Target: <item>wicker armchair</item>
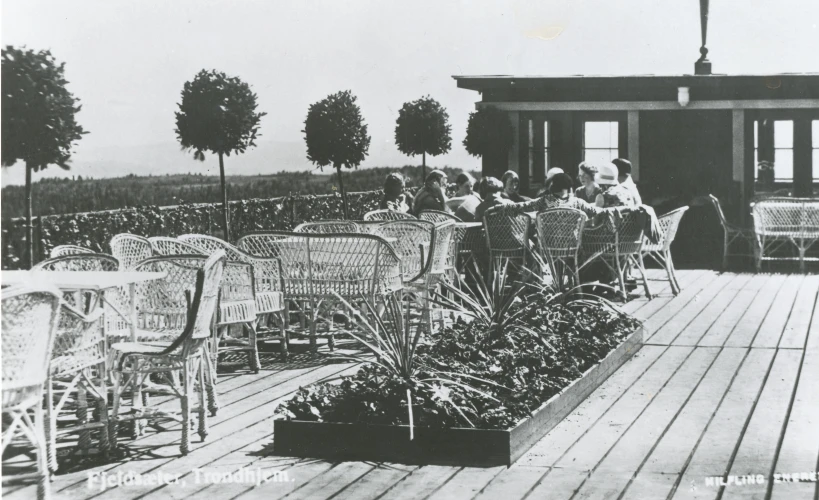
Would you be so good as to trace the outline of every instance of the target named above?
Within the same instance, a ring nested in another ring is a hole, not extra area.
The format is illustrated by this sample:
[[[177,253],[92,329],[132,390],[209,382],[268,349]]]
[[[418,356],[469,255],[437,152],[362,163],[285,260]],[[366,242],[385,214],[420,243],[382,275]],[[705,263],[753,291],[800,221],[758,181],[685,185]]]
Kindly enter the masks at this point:
[[[753,257],[756,258],[758,254],[758,250],[753,229],[742,228],[727,221],[719,201],[715,196],[709,194],[709,198],[717,213],[724,232],[724,236],[723,259],[722,264],[723,268],[727,267],[728,257],[735,256]],[[748,252],[744,253],[740,252],[731,252],[731,245],[737,242],[741,242],[748,247]]]
[[[80,452],[87,453],[91,443],[91,429],[99,429],[99,451],[107,457],[109,449],[109,429],[107,400],[105,338],[101,319],[105,310],[98,306],[87,316],[63,302],[56,337],[54,342],[48,375],[46,404],[47,424],[46,431],[49,468],[53,473],[58,469],[57,456],[57,434],[79,434],[78,447]],[[57,427],[60,415],[74,410],[76,417],[75,425]],[[89,421],[88,396],[93,399],[96,410],[96,422]]]
[[[49,254],[50,258],[54,258],[63,256],[79,254],[90,254],[97,253],[92,250],[81,246],[73,245],[58,245],[53,248]]]
[[[409,219],[408,220],[416,219],[417,218],[408,213],[401,212],[385,209],[377,210],[366,213],[363,218],[364,221],[374,221],[379,220],[384,221]]]
[[[208,396],[213,396],[213,385],[206,381],[212,372],[207,354],[206,343],[210,335],[211,320],[216,309],[225,259],[225,252],[217,251],[207,259],[203,267],[195,270],[195,291],[185,290],[187,279],[175,279],[176,272],[181,273],[180,278],[191,274],[191,267],[172,264],[176,270],[164,282],[167,288],[163,289],[156,287],[152,299],[159,305],[179,297],[180,291],[190,305],[182,314],[176,306],[168,310],[141,311],[140,316],[144,328],[155,328],[163,332],[184,324],[181,334],[171,344],[128,342],[114,344],[109,355],[109,363],[114,380],[114,397],[111,428],[111,445],[117,447],[119,421],[150,419],[182,421],[180,451],[185,456],[190,450],[190,435],[192,412],[198,412],[198,433],[203,442],[207,435],[208,429],[206,408]],[[178,398],[181,407],[179,412],[168,411],[166,406],[143,409],[140,394],[142,386],[152,375],[163,379],[164,394]],[[131,411],[126,414],[122,412],[122,394],[132,390]],[[194,390],[198,387],[198,408],[193,407]],[[139,434],[139,425],[135,425],[135,434]]]
[[[257,374],[260,369],[257,342],[256,324],[257,317],[252,265],[246,263],[230,261],[225,263],[217,311],[216,324],[209,350],[213,367],[217,366],[219,352],[247,352],[249,368]],[[137,269],[141,271],[167,271],[168,263],[193,269],[201,268],[208,258],[196,248],[190,247],[191,253],[187,254],[180,253],[153,257],[142,262]],[[247,334],[247,338],[229,336],[231,325],[240,325],[242,334]],[[178,250],[184,250],[185,243],[175,242],[179,245]],[[163,250],[168,251],[171,245],[162,245]],[[191,280],[195,277],[191,272],[187,277]],[[192,280],[188,286],[194,285]]]
[[[286,354],[288,340],[285,327],[286,325],[284,297],[282,292],[281,271],[281,263],[279,259],[253,255],[220,239],[205,235],[190,234],[179,236],[179,240],[198,248],[208,256],[218,250],[225,251],[228,261],[244,262],[252,265],[256,302],[256,312],[259,317],[257,323],[257,334],[272,340],[278,339],[281,343],[282,352]],[[278,332],[271,325],[273,319],[278,320]]]
[[[391,246],[380,237],[367,234],[317,234],[274,231],[261,233],[253,233],[240,238],[237,244],[242,249],[254,255],[279,258],[282,264],[282,280],[285,298],[302,306],[302,327],[309,316],[309,329],[302,328],[298,333],[309,336],[311,344],[315,349],[317,335],[327,336],[329,347],[333,348],[337,328],[333,319],[338,310],[336,293],[350,303],[358,303],[363,298],[377,304],[387,295],[402,289],[400,259]],[[326,324],[328,329],[319,331],[318,322]]]
[[[2,452],[4,456],[9,445],[22,441],[35,448],[37,473],[14,476],[2,476],[3,484],[17,480],[37,479],[37,495],[40,500],[49,497],[49,477],[47,459],[47,440],[45,436],[45,421],[43,407],[43,394],[48,374],[48,367],[57,326],[60,303],[60,293],[52,288],[7,287],[2,290],[2,410],[3,417]]]
[[[666,270],[673,294],[676,295],[680,293],[680,287],[677,279],[670,248],[675,238],[681,219],[689,207],[685,206],[668,213],[658,218],[658,222],[662,231],[660,241],[656,243],[652,243],[646,237],[643,243],[642,252],[644,258],[649,257]]]
[[[754,224],[756,247],[757,251],[755,256],[756,269],[760,270],[762,261],[779,260],[798,260],[800,267],[800,272],[805,272],[805,260],[816,261],[816,257],[806,257],[806,251],[819,240],[819,200],[804,198],[768,198],[752,205],[752,215]],[[774,252],[785,246],[790,246],[795,252],[796,256],[773,256]]]
[[[110,244],[112,255],[116,257],[120,262],[121,270],[131,270],[141,261],[152,256],[151,246],[147,238],[126,233],[122,233],[115,236],[111,239]]]
[[[487,211],[483,218],[485,234],[489,253],[489,277],[493,273],[494,269],[503,267],[504,262],[510,262],[522,268],[532,261],[531,256],[531,247],[529,231],[531,219],[527,214],[508,215],[497,209]]]
[[[299,232],[325,234],[346,233],[356,233],[360,231],[356,223],[351,221],[317,221],[315,222],[306,222],[299,225],[294,229],[294,232]]]
[[[418,219],[438,223],[449,221],[458,222],[463,222],[460,218],[451,213],[446,212],[437,210],[424,210],[419,213]]]
[[[536,220],[539,248],[544,261],[548,264],[555,285],[562,289],[581,284],[578,274],[579,252],[582,242],[583,230],[588,218],[581,210],[568,208],[552,208],[538,213]]]
[[[633,211],[618,216],[616,213],[607,214],[606,219],[597,225],[585,228],[582,237],[582,263],[578,266],[578,270],[595,261],[602,261],[615,275],[619,284],[621,294],[624,299],[628,297],[625,285],[625,276],[630,263],[640,271],[647,299],[652,298],[641,253],[644,237],[644,213]]]
[[[109,255],[94,253],[88,253],[84,254],[75,254],[52,258],[40,262],[31,268],[32,270],[47,271],[102,271],[113,272],[119,269],[120,263],[116,258]]]

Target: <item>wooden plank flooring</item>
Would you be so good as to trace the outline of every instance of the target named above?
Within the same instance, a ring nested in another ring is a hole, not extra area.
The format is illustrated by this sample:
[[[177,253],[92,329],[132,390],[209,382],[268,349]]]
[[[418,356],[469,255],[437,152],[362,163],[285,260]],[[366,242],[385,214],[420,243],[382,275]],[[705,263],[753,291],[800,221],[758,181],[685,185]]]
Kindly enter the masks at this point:
[[[254,375],[241,370],[219,375],[220,411],[210,422],[210,434],[203,444],[195,437],[191,453],[183,458],[178,450],[179,428],[173,424],[134,440],[122,439],[126,457],[104,464],[68,461],[52,483],[54,498],[85,499],[91,498],[392,499],[498,499],[603,499],[731,499],[736,498],[819,499],[816,477],[819,461],[819,276],[719,273],[704,270],[680,271],[681,294],[673,297],[662,272],[649,271],[654,299],[637,298],[622,308],[645,322],[647,344],[511,467],[477,468],[354,462],[337,463],[272,455],[273,408],[301,386],[353,372],[356,366],[300,355],[288,364],[279,363],[273,354],[265,356],[261,373]],[[114,486],[103,490],[89,488],[89,473],[128,474],[179,474],[180,484]],[[254,474],[260,471],[275,479],[259,484],[249,481],[218,484],[202,481],[203,475]],[[33,486],[7,486],[2,493],[10,499],[33,498]],[[774,474],[787,474],[784,481],[772,481]]]

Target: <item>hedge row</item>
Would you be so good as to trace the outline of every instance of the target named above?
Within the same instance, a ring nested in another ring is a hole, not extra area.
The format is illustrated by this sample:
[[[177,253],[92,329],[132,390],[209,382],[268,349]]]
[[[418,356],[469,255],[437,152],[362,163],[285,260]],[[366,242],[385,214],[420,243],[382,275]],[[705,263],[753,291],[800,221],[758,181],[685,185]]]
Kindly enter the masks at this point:
[[[39,217],[34,219],[34,263],[47,258],[52,248],[59,245],[79,245],[100,252],[109,252],[108,243],[112,236],[123,232],[144,236],[176,236],[188,233],[208,234],[221,237],[221,204],[185,204],[173,207],[146,206],[120,210]],[[279,198],[246,200],[230,202],[230,230],[233,241],[248,232],[260,230],[288,230],[303,222],[344,218],[340,194],[331,195],[307,196],[298,195]],[[25,220],[20,218],[2,220],[2,269],[21,269],[26,261]],[[382,195],[381,191],[348,194],[351,219],[361,219],[366,212],[377,209]]]

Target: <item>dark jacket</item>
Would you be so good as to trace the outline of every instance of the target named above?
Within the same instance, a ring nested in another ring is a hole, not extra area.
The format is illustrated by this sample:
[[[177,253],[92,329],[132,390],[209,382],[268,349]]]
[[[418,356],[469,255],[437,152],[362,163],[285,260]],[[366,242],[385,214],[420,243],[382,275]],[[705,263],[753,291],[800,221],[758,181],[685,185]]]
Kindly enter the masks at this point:
[[[417,216],[424,210],[435,210],[447,212],[452,212],[445,204],[441,202],[435,194],[431,192],[424,186],[416,195],[412,208],[412,213]]]

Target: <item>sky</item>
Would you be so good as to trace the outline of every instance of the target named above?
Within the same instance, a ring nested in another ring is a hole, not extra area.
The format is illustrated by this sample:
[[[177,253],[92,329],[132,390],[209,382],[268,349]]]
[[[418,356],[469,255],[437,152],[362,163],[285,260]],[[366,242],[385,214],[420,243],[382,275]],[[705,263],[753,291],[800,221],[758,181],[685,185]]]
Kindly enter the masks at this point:
[[[174,132],[174,114],[183,85],[202,69],[217,69],[247,81],[258,95],[259,109],[268,113],[262,121],[259,147],[226,162],[227,171],[238,175],[309,169],[301,129],[309,105],[332,93],[349,88],[356,95],[372,137],[370,155],[361,167],[420,163],[420,158],[404,157],[394,146],[395,119],[402,104],[428,94],[448,109],[452,130],[452,152],[429,160],[429,164],[479,169],[479,160],[468,155],[462,146],[468,115],[480,98],[476,92],[457,88],[452,75],[692,74],[700,43],[698,0],[512,0],[506,1],[384,0],[129,0],[3,0],[1,43],[49,50],[65,64],[69,88],[84,105],[77,119],[89,133],[77,144],[70,173],[53,167],[34,176],[108,176],[194,172],[219,173],[215,157],[199,163],[178,149]],[[819,72],[819,3],[815,0],[712,0],[707,43],[714,73],[745,74],[792,72]],[[23,167],[2,168],[2,184],[23,183]]]

